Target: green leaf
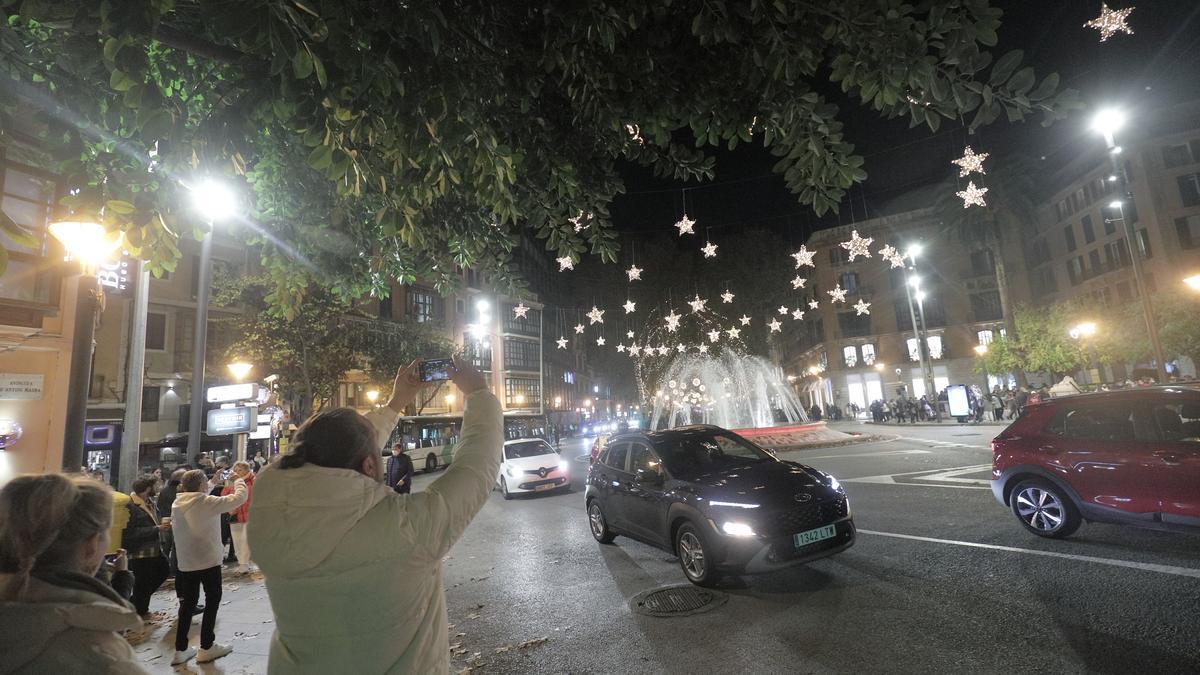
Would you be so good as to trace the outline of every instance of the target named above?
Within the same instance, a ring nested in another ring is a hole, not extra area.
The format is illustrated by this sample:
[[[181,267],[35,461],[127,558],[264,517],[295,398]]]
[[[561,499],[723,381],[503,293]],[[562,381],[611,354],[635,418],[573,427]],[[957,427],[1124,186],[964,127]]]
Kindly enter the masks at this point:
[[[136,83],[125,73],[118,69],[116,69],[111,72],[109,86],[115,91],[126,91],[133,87]]]
[[[169,134],[174,123],[174,119],[170,112],[160,109],[149,116],[141,127],[142,136],[146,141],[151,141],[163,138]]]
[[[311,75],[313,71],[313,59],[305,47],[301,46],[295,53],[292,60],[293,72],[296,79],[305,79]]]
[[[1018,49],[1010,51],[998,59],[993,67],[989,82],[994,86],[997,86],[1006,80],[1020,63],[1023,57],[1023,51]]]
[[[135,205],[129,202],[120,200],[108,200],[105,205],[106,210],[123,215],[133,214],[136,210]]]
[[[1026,94],[1033,86],[1035,82],[1035,75],[1033,67],[1026,67],[1017,72],[1008,82],[1008,86],[1015,94]]]
[[[320,145],[315,148],[310,154],[308,158],[308,164],[313,168],[319,170],[327,169],[332,163],[333,151],[330,146]]]
[[[315,73],[320,87],[325,88],[327,85],[327,76],[325,68],[320,58],[315,55],[312,56],[313,68]]]
[[[1044,78],[1037,88],[1030,92],[1029,99],[1033,101],[1040,101],[1052,95],[1058,86],[1060,78],[1057,73],[1051,73]]]

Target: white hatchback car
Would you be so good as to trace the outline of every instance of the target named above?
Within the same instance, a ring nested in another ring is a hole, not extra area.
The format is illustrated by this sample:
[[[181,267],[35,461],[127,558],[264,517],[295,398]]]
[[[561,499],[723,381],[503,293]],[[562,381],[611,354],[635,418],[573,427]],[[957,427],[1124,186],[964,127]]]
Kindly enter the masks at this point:
[[[503,457],[497,483],[505,499],[511,499],[514,493],[537,492],[559,489],[568,493],[571,489],[569,462],[562,459],[555,449],[544,440],[535,438],[512,440],[504,442]]]

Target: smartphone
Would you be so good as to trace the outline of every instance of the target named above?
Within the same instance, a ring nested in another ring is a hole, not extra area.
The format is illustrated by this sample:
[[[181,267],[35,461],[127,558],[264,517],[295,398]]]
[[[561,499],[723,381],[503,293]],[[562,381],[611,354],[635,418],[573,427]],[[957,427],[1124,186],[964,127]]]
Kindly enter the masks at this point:
[[[447,358],[445,359],[432,359],[422,361],[419,365],[419,374],[422,382],[445,381],[450,379],[450,374],[454,368],[452,359]]]
[[[115,564],[120,554],[115,553],[113,554],[107,554],[103,557],[105,561],[110,564]]]

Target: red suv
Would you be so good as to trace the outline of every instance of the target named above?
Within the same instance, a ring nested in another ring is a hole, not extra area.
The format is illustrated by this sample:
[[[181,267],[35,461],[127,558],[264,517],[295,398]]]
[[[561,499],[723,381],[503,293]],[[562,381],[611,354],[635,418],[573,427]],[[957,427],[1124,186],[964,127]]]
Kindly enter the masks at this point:
[[[1200,389],[1182,386],[1135,389],[1056,398],[1027,406],[1023,414],[993,440],[992,490],[996,498],[1011,510],[1027,530],[1039,536],[1055,538],[1070,536],[1084,520],[1190,532],[1200,531]]]

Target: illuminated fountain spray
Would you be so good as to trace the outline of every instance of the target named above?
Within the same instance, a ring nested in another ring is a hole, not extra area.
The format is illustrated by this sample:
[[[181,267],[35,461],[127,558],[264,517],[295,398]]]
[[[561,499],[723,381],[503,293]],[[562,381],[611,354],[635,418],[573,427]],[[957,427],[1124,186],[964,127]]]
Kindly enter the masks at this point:
[[[662,371],[656,387],[645,393],[652,405],[649,426],[650,430],[693,424],[711,424],[733,429],[774,426],[779,424],[808,422],[808,418],[800,401],[785,380],[780,369],[762,358],[738,354],[730,349],[716,355],[682,354],[673,358]]]

